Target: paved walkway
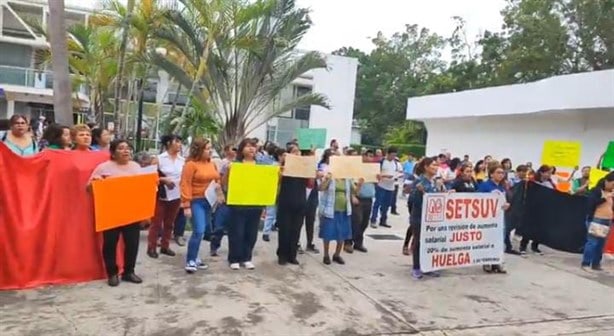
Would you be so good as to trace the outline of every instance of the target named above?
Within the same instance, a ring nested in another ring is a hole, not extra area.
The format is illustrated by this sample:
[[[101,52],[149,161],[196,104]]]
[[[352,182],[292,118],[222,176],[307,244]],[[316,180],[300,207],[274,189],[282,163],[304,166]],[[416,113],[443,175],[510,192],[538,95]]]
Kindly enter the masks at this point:
[[[601,274],[587,273],[579,269],[579,256],[550,251],[545,256],[507,257],[508,275],[486,275],[478,267],[446,271],[441,278],[415,282],[409,276],[410,258],[400,254],[402,240],[365,240],[370,253],[345,255],[346,265],[323,266],[320,255],[300,255],[301,266],[277,266],[274,252],[276,241],[274,236],[271,242],[258,241],[255,255],[256,271],[230,271],[223,257],[209,258],[211,269],[189,276],[183,270],[185,248],[179,248],[180,255],[173,258],[162,256],[157,261],[146,257],[143,243],[136,272],[146,281],[141,285],[122,283],[118,288],[109,288],[104,281],[15,292],[0,292],[0,336],[49,335],[106,335],[145,335],[149,336],[186,335],[413,335],[443,336],[570,335],[604,336],[614,334],[614,261],[606,264],[607,271]],[[369,229],[368,234],[391,234],[403,238],[407,220],[406,215],[392,218],[393,229]],[[208,252],[208,243],[201,249]]]

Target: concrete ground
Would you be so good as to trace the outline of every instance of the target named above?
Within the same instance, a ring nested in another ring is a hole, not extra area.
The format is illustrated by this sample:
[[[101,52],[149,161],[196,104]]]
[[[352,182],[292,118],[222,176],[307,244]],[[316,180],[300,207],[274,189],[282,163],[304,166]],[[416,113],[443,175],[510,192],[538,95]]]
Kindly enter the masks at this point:
[[[0,336],[49,335],[142,335],[155,336],[178,335],[423,335],[427,336],[585,335],[597,336],[614,335],[614,261],[606,262],[606,272],[599,274],[583,272],[579,267],[579,256],[547,250],[545,256],[530,255],[526,258],[512,256],[507,258],[508,275],[488,275],[476,267],[447,271],[438,279],[412,280],[409,273],[411,258],[400,254],[408,217],[404,216],[391,218],[392,229],[369,229],[367,234],[391,234],[402,240],[377,240],[366,237],[367,254],[344,254],[347,265],[322,265],[321,255],[300,255],[301,266],[277,266],[275,257],[276,237],[270,242],[258,241],[255,254],[256,271],[230,271],[224,259],[227,250],[222,249],[222,257],[206,258],[211,267],[192,276],[183,271],[185,248],[174,247],[180,254],[173,258],[162,256],[156,260],[146,257],[144,232],[137,268],[144,281],[141,285],[122,283],[118,288],[110,288],[102,281],[32,290],[0,292]],[[203,257],[209,246],[206,242],[201,248]]]

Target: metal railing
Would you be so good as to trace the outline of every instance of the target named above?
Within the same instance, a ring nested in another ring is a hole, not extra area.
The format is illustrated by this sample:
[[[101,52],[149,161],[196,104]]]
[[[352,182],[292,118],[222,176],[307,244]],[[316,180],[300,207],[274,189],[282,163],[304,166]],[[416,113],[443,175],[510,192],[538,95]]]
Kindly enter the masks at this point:
[[[27,68],[3,65],[0,65],[0,84],[7,84],[24,86],[36,88],[49,89],[53,89],[53,73],[49,71],[39,70],[31,68]]]

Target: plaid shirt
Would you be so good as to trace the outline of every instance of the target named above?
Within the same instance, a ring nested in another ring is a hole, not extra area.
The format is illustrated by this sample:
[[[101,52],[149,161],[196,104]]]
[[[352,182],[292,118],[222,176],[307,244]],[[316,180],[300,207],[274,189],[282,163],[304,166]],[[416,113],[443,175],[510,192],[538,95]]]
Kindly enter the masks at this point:
[[[334,179],[329,183],[328,189],[324,191],[320,191],[319,198],[319,215],[328,218],[334,218],[335,208],[335,191],[336,183]],[[352,215],[351,214],[352,208],[352,200],[351,196],[352,186],[350,179],[344,179],[346,186],[346,194],[347,202],[346,211],[348,216]]]

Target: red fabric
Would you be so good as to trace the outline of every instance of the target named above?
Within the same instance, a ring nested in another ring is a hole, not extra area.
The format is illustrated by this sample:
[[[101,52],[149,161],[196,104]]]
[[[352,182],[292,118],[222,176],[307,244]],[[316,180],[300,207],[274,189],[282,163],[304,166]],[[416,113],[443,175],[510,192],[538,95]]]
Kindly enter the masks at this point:
[[[84,152],[53,150],[48,150],[31,157],[22,158],[11,152],[4,144],[0,144],[0,289],[21,289],[50,284],[64,284],[105,278],[101,247],[101,235],[95,233],[91,198],[86,190],[87,182],[94,168],[109,157],[108,152]]]
[[[609,237],[604,248],[604,253],[609,254],[614,254],[614,233],[610,233],[609,236]],[[614,221],[613,219],[611,228],[612,226],[614,229]]]

